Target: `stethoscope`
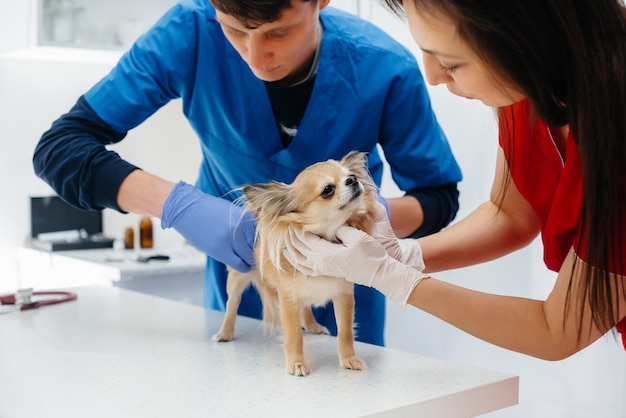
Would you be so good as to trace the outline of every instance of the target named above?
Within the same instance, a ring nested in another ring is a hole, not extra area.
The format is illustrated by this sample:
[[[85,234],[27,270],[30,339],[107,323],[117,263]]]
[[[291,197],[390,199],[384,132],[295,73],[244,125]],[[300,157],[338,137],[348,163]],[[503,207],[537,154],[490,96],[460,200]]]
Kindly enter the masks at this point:
[[[0,314],[9,312],[30,310],[43,306],[61,303],[73,300],[77,298],[77,294],[66,291],[35,291],[31,288],[27,288],[25,289],[19,289],[16,293],[12,294],[0,295],[0,308]],[[39,298],[33,299],[33,296],[54,296],[50,298]]]

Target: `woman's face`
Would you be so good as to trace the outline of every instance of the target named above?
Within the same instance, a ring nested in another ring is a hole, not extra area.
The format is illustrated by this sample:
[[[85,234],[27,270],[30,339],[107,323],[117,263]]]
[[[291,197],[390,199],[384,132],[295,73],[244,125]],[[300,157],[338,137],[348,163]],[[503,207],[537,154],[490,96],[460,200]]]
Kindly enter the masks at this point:
[[[434,85],[445,84],[450,92],[458,96],[482,101],[487,106],[496,107],[507,106],[520,100],[525,96],[520,91],[500,80],[494,75],[471,49],[457,34],[456,27],[452,22],[441,15],[435,16],[417,8],[411,0],[403,2],[411,34],[423,53],[423,61],[426,79],[429,84]]]

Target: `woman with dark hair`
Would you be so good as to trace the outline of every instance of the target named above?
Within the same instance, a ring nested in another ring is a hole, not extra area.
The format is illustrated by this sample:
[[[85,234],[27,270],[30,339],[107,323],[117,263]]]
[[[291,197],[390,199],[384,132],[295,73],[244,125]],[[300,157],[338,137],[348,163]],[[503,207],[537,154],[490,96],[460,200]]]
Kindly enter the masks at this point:
[[[411,304],[477,337],[507,349],[550,360],[563,359],[583,349],[611,330],[620,332],[626,347],[626,177],[623,170],[626,165],[626,13],[620,0],[511,0],[504,3],[484,0],[384,0],[388,7],[397,14],[406,16],[413,38],[422,50],[426,80],[433,85],[444,84],[454,94],[479,101],[498,110],[500,153],[490,199],[462,220],[442,232],[416,240],[397,241],[383,215],[371,236],[347,227],[340,231],[341,244],[328,243],[315,236],[293,234],[288,254],[305,272],[338,276],[376,288],[401,305]],[[459,287],[430,277],[431,273],[493,260],[528,244],[541,232],[546,267],[559,273],[552,291],[545,301],[488,294]]]

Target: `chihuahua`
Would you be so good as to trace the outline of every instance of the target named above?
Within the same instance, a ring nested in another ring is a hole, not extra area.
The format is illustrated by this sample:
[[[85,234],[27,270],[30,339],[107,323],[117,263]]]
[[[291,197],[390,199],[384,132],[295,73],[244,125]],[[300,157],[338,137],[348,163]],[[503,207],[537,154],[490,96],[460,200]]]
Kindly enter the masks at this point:
[[[317,323],[310,306],[323,306],[332,300],[337,324],[338,351],[341,368],[360,370],[367,368],[365,362],[356,355],[354,348],[354,303],[353,284],[342,278],[322,276],[313,277],[302,274],[287,261],[283,254],[289,228],[300,228],[331,241],[337,242],[336,229],[346,224],[370,233],[373,227],[376,198],[376,188],[366,168],[366,153],[352,151],[340,161],[330,160],[313,164],[302,171],[291,184],[273,181],[268,183],[248,185],[242,188],[245,208],[255,215],[257,222],[257,231],[255,257],[257,268],[247,273],[242,273],[229,268],[227,283],[228,297],[224,321],[218,333],[213,337],[214,341],[225,342],[233,339],[236,316],[243,291],[251,282],[257,287],[262,300],[264,321],[275,328],[280,320],[284,337],[284,348],[288,373],[298,376],[309,375],[309,368],[304,359],[302,328],[311,333],[328,333],[325,327]]]

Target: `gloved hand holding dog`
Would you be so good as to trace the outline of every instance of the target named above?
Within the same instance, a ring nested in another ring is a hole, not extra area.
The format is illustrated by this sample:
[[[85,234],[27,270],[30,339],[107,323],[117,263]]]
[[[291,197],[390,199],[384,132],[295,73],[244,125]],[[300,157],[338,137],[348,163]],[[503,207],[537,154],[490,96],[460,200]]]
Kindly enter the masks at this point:
[[[285,256],[296,268],[305,274],[314,276],[319,275],[342,277],[354,283],[376,288],[402,308],[406,306],[409,296],[422,279],[429,277],[423,273],[423,261],[418,244],[407,246],[401,245],[390,230],[391,228],[385,214],[383,220],[377,210],[377,227],[371,235],[354,228],[346,226],[340,228],[337,232],[337,237],[342,243],[333,243],[310,233],[290,229]]]
[[[417,241],[413,239],[398,239],[393,231],[389,221],[387,208],[382,204],[377,204],[374,217],[375,224],[371,236],[377,240],[385,249],[388,254],[393,258],[420,271],[424,270],[425,267],[423,259],[421,247]]]
[[[195,187],[181,181],[175,185],[164,204],[162,212],[161,225],[163,229],[171,227],[180,233],[190,244],[211,257],[242,272],[248,272],[255,264],[253,251],[256,229],[256,220],[251,213],[225,199],[206,194]]]

